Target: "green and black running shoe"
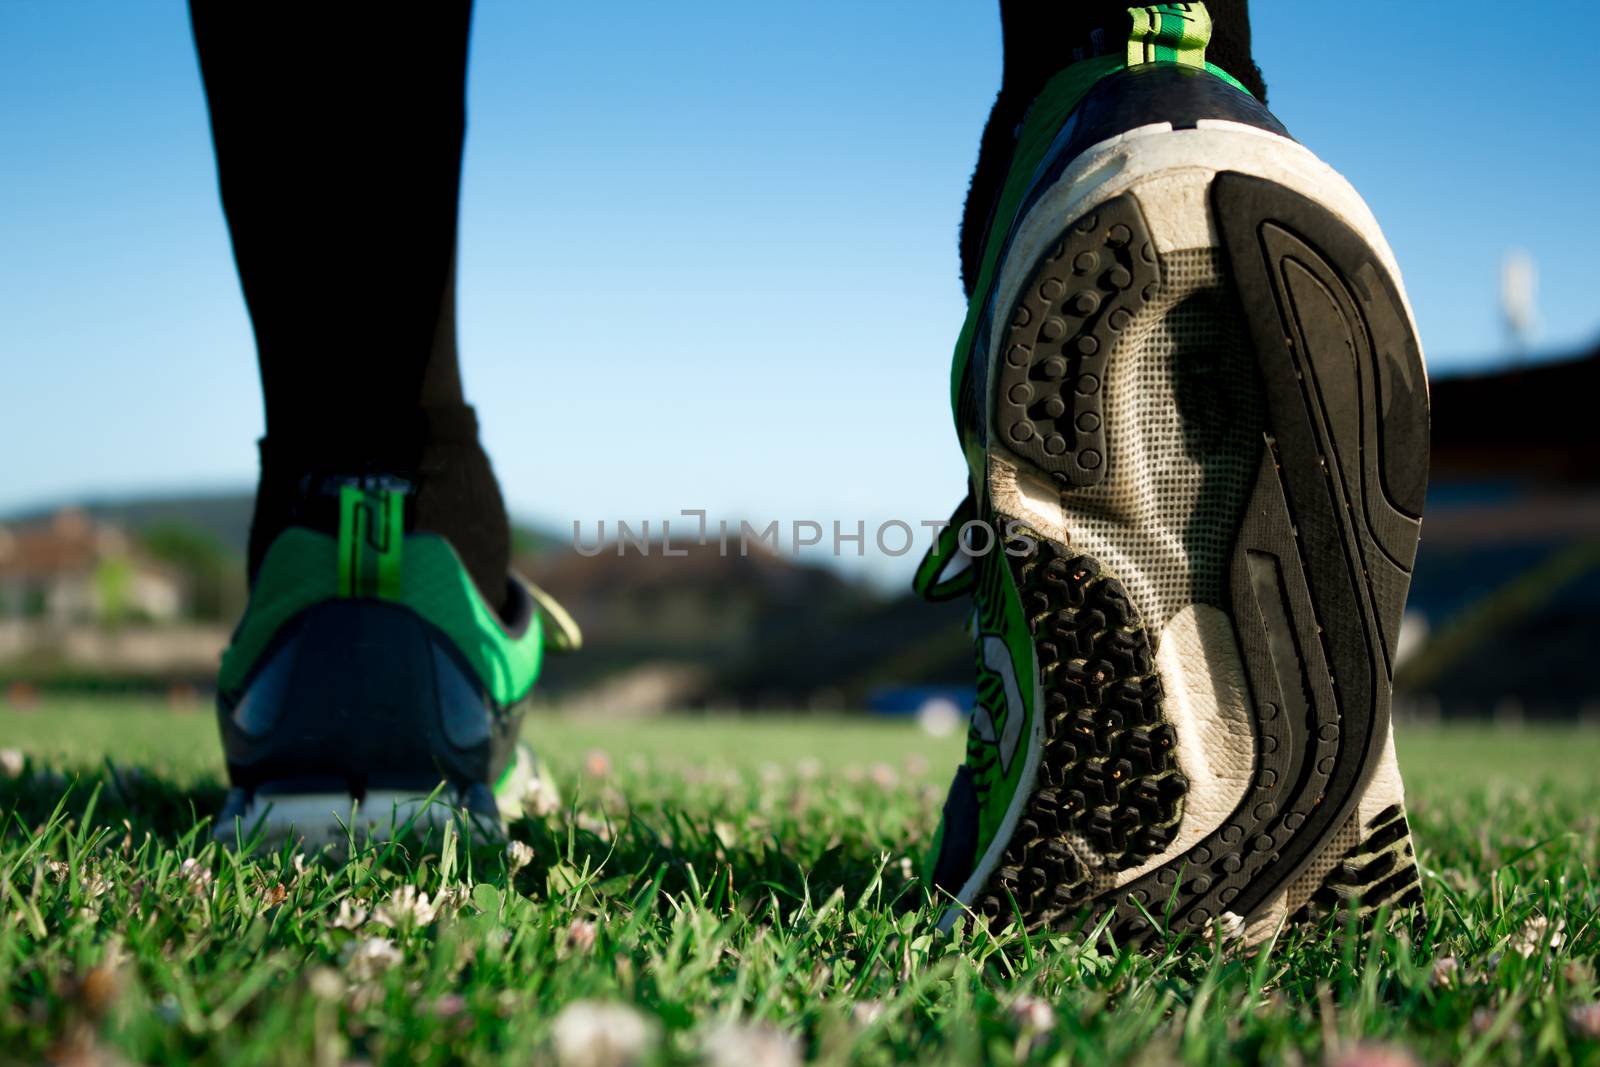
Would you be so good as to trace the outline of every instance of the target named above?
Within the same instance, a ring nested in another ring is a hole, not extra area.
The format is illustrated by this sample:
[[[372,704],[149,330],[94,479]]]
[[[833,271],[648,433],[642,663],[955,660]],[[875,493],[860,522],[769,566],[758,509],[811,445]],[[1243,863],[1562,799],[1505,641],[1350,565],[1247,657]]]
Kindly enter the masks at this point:
[[[439,535],[404,530],[405,482],[381,478],[331,479],[322,492],[338,513],[338,536],[292,525],[274,540],[260,565],[246,611],[223,658],[218,685],[218,712],[231,787],[215,833],[230,845],[263,830],[268,840],[299,839],[312,847],[429,826],[463,816],[481,832],[499,833],[502,817],[516,817],[531,802],[552,802],[551,787],[518,729],[545,651],[575,648],[580,640],[575,624],[545,595],[515,574],[507,579],[506,609],[486,604],[453,547]]]
[[[966,912],[992,922],[1056,927],[1106,912],[1119,939],[1221,932],[1259,942],[1288,920],[1355,904],[1367,910],[1421,899],[1390,727],[1390,682],[1424,501],[1429,407],[1424,367],[1397,265],[1370,211],[1345,180],[1301,145],[1235,80],[1203,59],[1210,24],[1200,3],[1132,9],[1127,53],[1078,62],[1057,75],[1030,107],[986,236],[978,282],[955,353],[951,393],[971,494],[917,576],[925,596],[973,596],[979,701],[927,874],[948,904],[946,926]]]

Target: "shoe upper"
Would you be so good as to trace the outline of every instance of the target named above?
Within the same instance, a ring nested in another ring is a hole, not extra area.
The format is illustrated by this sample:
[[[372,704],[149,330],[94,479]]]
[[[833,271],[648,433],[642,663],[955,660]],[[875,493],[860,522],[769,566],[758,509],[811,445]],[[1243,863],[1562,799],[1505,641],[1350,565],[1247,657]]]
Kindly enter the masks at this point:
[[[340,489],[340,527],[337,537],[300,526],[280,532],[261,562],[248,606],[223,657],[218,684],[218,710],[229,774],[236,787],[348,792],[359,796],[369,789],[431,789],[443,780],[466,792],[487,790],[512,764],[521,710],[536,681],[545,649],[575,647],[580,639],[570,619],[526,581],[510,576],[503,609],[486,603],[453,547],[438,534],[402,531],[403,492],[347,484]]]

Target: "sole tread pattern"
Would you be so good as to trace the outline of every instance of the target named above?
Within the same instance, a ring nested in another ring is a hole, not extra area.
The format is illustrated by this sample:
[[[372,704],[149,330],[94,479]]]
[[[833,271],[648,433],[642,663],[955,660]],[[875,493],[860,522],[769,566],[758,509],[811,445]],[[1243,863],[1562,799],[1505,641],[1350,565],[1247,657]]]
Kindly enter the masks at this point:
[[[1399,910],[1422,904],[1420,877],[1415,861],[1408,823],[1402,805],[1390,805],[1368,822],[1365,835],[1324,878],[1317,890],[1292,918],[1297,922],[1317,922],[1353,908],[1362,922],[1369,921],[1380,908]]]
[[[1044,739],[1037,781],[1027,806],[993,876],[975,901],[974,910],[992,920],[1011,916],[1013,899],[1030,928],[1075,912],[1089,901],[1090,865],[1123,869],[1137,865],[1168,846],[1176,832],[1188,783],[1174,761],[1175,734],[1162,715],[1163,694],[1147,633],[1121,585],[1088,555],[1070,553],[1029,531],[1018,531],[1033,539],[1037,548],[1027,556],[1007,557],[1030,625],[1042,680]]]
[[[1141,212],[1132,197],[1113,198],[1080,219],[1044,256],[1012,311],[999,370],[995,410],[996,434],[1007,448],[1069,486],[1095,485],[1104,478],[1106,450],[1103,404],[1105,365],[1117,337],[1159,291],[1160,276],[1156,252]]]

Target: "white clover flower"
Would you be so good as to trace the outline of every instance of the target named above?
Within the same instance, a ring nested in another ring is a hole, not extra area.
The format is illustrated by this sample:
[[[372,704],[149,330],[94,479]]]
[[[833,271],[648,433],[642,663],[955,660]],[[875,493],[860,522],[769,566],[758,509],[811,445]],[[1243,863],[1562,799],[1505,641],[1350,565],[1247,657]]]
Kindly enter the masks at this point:
[[[547,817],[561,810],[560,795],[551,781],[539,775],[524,788],[520,801],[524,814],[540,818]]]
[[[179,868],[179,874],[188,884],[191,891],[197,894],[202,894],[208,891],[214,879],[212,871],[203,865],[195,858],[190,857],[183,860]]]
[[[1219,938],[1223,944],[1230,944],[1243,936],[1246,929],[1245,920],[1238,914],[1225,910],[1207,924],[1207,939]]]
[[[1019,1030],[1025,1033],[1045,1033],[1053,1030],[1056,1025],[1056,1015],[1053,1007],[1048,1001],[1033,995],[1024,994],[1018,996],[1009,1006],[1009,1015]]]
[[[1341,1052],[1329,1060],[1329,1067],[1417,1067],[1418,1061],[1410,1052],[1398,1046],[1371,1042],[1363,1042]]]
[[[369,910],[354,903],[348,897],[340,900],[338,911],[331,924],[335,928],[351,930],[356,930],[366,923],[369,917]]]
[[[1458,959],[1453,956],[1445,956],[1435,960],[1432,965],[1430,975],[1430,981],[1433,985],[1447,988],[1454,987],[1460,976],[1460,965]]]
[[[509,872],[513,875],[531,863],[534,857],[534,852],[531,846],[523,842],[514,840],[508,843],[505,850],[506,861]]]
[[[312,969],[307,978],[307,986],[314,997],[326,1001],[337,1001],[345,992],[345,982],[339,973],[330,967],[319,966]]]
[[[707,1067],[796,1067],[801,1062],[799,1043],[794,1037],[770,1024],[750,1024],[726,1023],[711,1030],[700,1043]]]
[[[1568,1018],[1574,1029],[1584,1036],[1593,1039],[1600,1040],[1600,1001],[1579,1005],[1575,1005],[1569,1009]]]
[[[613,829],[612,822],[601,815],[581,811],[577,814],[576,823],[578,828],[592,834],[604,843],[612,840]]]
[[[385,938],[374,937],[365,939],[347,946],[343,954],[345,968],[350,977],[358,982],[371,982],[402,961],[403,956],[394,943]]]
[[[18,748],[8,748],[0,749],[0,777],[11,779],[19,778],[25,769],[26,757]]]
[[[468,1004],[462,995],[454,993],[446,993],[435,999],[430,1008],[433,1015],[440,1018],[454,1018],[463,1014]]]
[[[1552,950],[1560,946],[1564,940],[1564,920],[1557,920],[1553,927],[1548,918],[1542,915],[1531,916],[1521,929],[1510,939],[1509,948],[1525,958],[1529,958],[1547,948]]]
[[[417,887],[407,884],[395,889],[388,900],[381,903],[373,910],[372,919],[374,923],[398,929],[414,926],[426,926],[432,923],[437,915],[437,906],[431,903],[428,894],[417,891]]]
[[[553,1040],[557,1067],[630,1067],[643,1061],[653,1049],[657,1040],[656,1024],[632,1008],[621,1004],[585,1000],[567,1004],[553,1022]]]
[[[434,904],[437,916],[442,918],[455,913],[470,899],[470,888],[460,883],[454,883],[440,888],[434,898]]]
[[[589,954],[593,949],[597,934],[597,927],[593,922],[580,918],[574,918],[565,931],[565,945],[572,951],[579,954]]]

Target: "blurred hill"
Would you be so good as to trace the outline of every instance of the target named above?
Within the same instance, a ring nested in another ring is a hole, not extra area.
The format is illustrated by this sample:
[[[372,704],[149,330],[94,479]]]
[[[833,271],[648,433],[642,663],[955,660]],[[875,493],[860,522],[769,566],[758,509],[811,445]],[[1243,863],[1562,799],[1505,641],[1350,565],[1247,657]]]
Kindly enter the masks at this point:
[[[215,492],[83,499],[27,509],[0,518],[9,525],[25,525],[46,521],[64,506],[81,511],[92,520],[126,530],[136,535],[153,528],[176,526],[210,538],[218,545],[242,559],[245,552],[254,500],[254,492]]]

